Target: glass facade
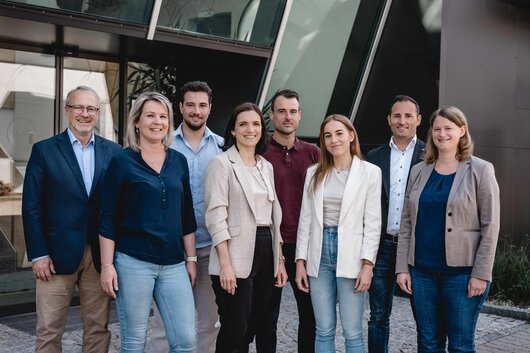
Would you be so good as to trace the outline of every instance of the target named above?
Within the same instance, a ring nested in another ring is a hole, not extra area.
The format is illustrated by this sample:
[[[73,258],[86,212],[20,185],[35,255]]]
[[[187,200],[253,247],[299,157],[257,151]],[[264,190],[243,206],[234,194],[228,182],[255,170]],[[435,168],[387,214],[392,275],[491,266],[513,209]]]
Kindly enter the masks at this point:
[[[10,2],[48,8],[54,10],[68,11],[74,13],[104,18],[118,20],[143,25],[147,25],[150,20],[153,8],[154,0],[11,0],[6,2]]]
[[[168,29],[184,31],[192,33],[225,38],[272,47],[275,41],[286,0],[269,0],[265,1],[257,0],[163,0],[158,21],[158,26]]]

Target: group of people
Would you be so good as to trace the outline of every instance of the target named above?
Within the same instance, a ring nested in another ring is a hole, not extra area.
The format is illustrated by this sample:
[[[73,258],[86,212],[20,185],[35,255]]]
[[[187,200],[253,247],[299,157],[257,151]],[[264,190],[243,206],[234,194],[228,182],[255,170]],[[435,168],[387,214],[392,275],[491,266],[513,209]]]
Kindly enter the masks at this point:
[[[474,333],[479,312],[488,293],[499,227],[499,192],[492,164],[472,156],[473,144],[464,114],[456,107],[444,107],[432,113],[426,144],[415,136],[421,117],[418,103],[409,96],[396,96],[387,118],[392,134],[389,143],[362,156],[358,134],[348,117],[334,113],[321,123],[318,147],[298,139],[295,133],[302,117],[298,92],[283,89],[273,96],[269,116],[275,132],[268,136],[263,114],[254,103],[242,103],[230,115],[223,138],[206,127],[212,107],[213,92],[206,82],[192,81],[181,87],[179,106],[183,121],[174,132],[174,115],[171,102],[158,92],[144,92],[132,104],[127,124],[126,149],[93,133],[99,116],[100,102],[96,91],[86,86],[77,87],[68,94],[65,105],[68,127],[62,134],[34,144],[26,172],[23,201],[23,217],[27,249],[37,283],[37,352],[60,352],[65,320],[74,288],[79,287],[84,352],[108,352],[111,337],[108,328],[110,297],[115,298],[119,322],[122,352],[247,352],[255,339],[257,353],[276,352],[276,334],[283,286],[290,281],[299,311],[298,352],[334,353],[338,305],[346,352],[365,352],[362,329],[365,296],[369,291],[368,351],[388,353],[389,321],[396,284],[409,295],[417,325],[419,352],[464,352],[474,352]],[[147,335],[151,309],[155,314],[148,348]]]

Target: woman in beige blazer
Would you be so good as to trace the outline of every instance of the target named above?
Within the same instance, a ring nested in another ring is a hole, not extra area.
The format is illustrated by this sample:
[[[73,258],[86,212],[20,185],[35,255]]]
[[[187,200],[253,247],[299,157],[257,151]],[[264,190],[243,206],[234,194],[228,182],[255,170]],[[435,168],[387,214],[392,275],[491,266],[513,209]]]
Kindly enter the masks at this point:
[[[473,145],[465,116],[457,107],[444,107],[431,114],[425,160],[412,169],[406,194],[398,245],[396,270],[398,283],[405,292],[412,294],[418,335],[418,352],[445,352],[447,339],[449,352],[475,352],[474,335],[478,316],[489,289],[499,228],[500,209],[499,191],[492,164],[472,156]]]
[[[381,222],[381,170],[376,166],[362,160],[357,134],[349,119],[341,115],[330,115],[323,121],[320,131],[321,159],[319,163],[309,168],[307,172],[297,236],[296,253],[296,282],[300,290],[310,293],[315,315],[316,327],[315,351],[319,353],[335,352],[336,312],[336,303],[338,298],[346,353],[363,352],[362,318],[364,310],[364,292],[369,288],[379,243]]]
[[[265,152],[267,139],[266,128],[261,111],[254,103],[244,103],[236,108],[230,118],[225,132],[223,148],[226,152],[212,159],[208,166],[205,177],[205,202],[206,208],[205,219],[207,228],[212,237],[212,251],[210,256],[209,271],[212,279],[221,325],[216,344],[216,352],[248,352],[248,345],[253,339],[257,324],[263,319],[274,285],[281,287],[285,285],[287,278],[281,247],[282,240],[280,232],[281,210],[275,191],[272,165],[258,154]]]

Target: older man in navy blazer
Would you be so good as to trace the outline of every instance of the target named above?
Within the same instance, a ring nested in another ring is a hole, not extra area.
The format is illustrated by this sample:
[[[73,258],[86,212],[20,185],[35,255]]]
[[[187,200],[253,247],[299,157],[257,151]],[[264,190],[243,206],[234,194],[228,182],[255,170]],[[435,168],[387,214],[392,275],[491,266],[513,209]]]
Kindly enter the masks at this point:
[[[99,276],[100,264],[98,234],[98,221],[101,184],[108,164],[112,156],[121,149],[120,145],[95,135],[93,131],[99,117],[100,97],[91,87],[79,86],[68,93],[65,106],[65,114],[68,118],[68,128],[61,134],[36,143],[33,147],[26,171],[23,198],[23,221],[28,257],[32,262],[33,273],[36,279],[36,307],[37,311],[36,352],[62,352],[61,342],[69,306],[75,286],[79,288],[83,326],[83,352],[108,352],[111,336],[108,326],[110,299],[101,289]]]
[[[396,283],[395,269],[397,245],[405,192],[408,178],[412,166],[420,162],[426,144],[416,137],[417,126],[422,122],[418,103],[411,97],[404,95],[397,95],[392,102],[387,120],[392,132],[392,136],[389,143],[370,151],[366,156],[366,160],[380,167],[382,171],[382,188],[381,199],[382,221],[380,244],[374,269],[372,283],[369,289],[370,313],[370,319],[368,325],[368,347],[370,353],[388,353],[389,329],[389,322]]]

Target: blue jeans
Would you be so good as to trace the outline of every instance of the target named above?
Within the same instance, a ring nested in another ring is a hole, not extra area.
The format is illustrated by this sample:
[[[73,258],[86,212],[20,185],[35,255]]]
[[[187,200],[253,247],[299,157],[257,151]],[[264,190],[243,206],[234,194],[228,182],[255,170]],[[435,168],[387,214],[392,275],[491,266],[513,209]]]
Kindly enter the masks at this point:
[[[467,298],[467,291],[470,274],[455,274],[447,275],[421,270],[416,267],[411,267],[411,275],[413,295],[413,305],[415,309],[418,338],[418,352],[445,352],[447,338],[449,352],[475,352],[474,338],[477,320],[482,306],[487,296],[490,285],[489,281],[483,295]]]
[[[120,324],[121,346],[121,352],[145,353],[147,330],[152,298],[154,298],[161,315],[166,331],[171,353],[195,352],[195,313],[193,295],[191,286],[184,262],[173,265],[159,265],[139,260],[120,252],[116,252],[114,260],[118,278],[118,291],[116,301],[117,312]]]
[[[371,285],[369,289],[370,317],[368,324],[368,349],[370,353],[387,353],[390,329],[389,325],[392,308],[394,293],[396,285],[396,280],[395,269],[397,244],[389,240],[383,240],[379,248],[375,266],[373,272],[373,276]]]
[[[365,293],[354,294],[355,279],[336,277],[337,253],[337,227],[324,227],[322,247],[322,252],[319,269],[318,277],[310,277],[310,292],[315,316],[316,326],[315,353],[335,353],[336,311],[336,304],[338,299],[340,316],[345,344],[345,353],[355,353],[364,352],[364,345],[362,331],[362,318],[364,310],[364,301]]]

